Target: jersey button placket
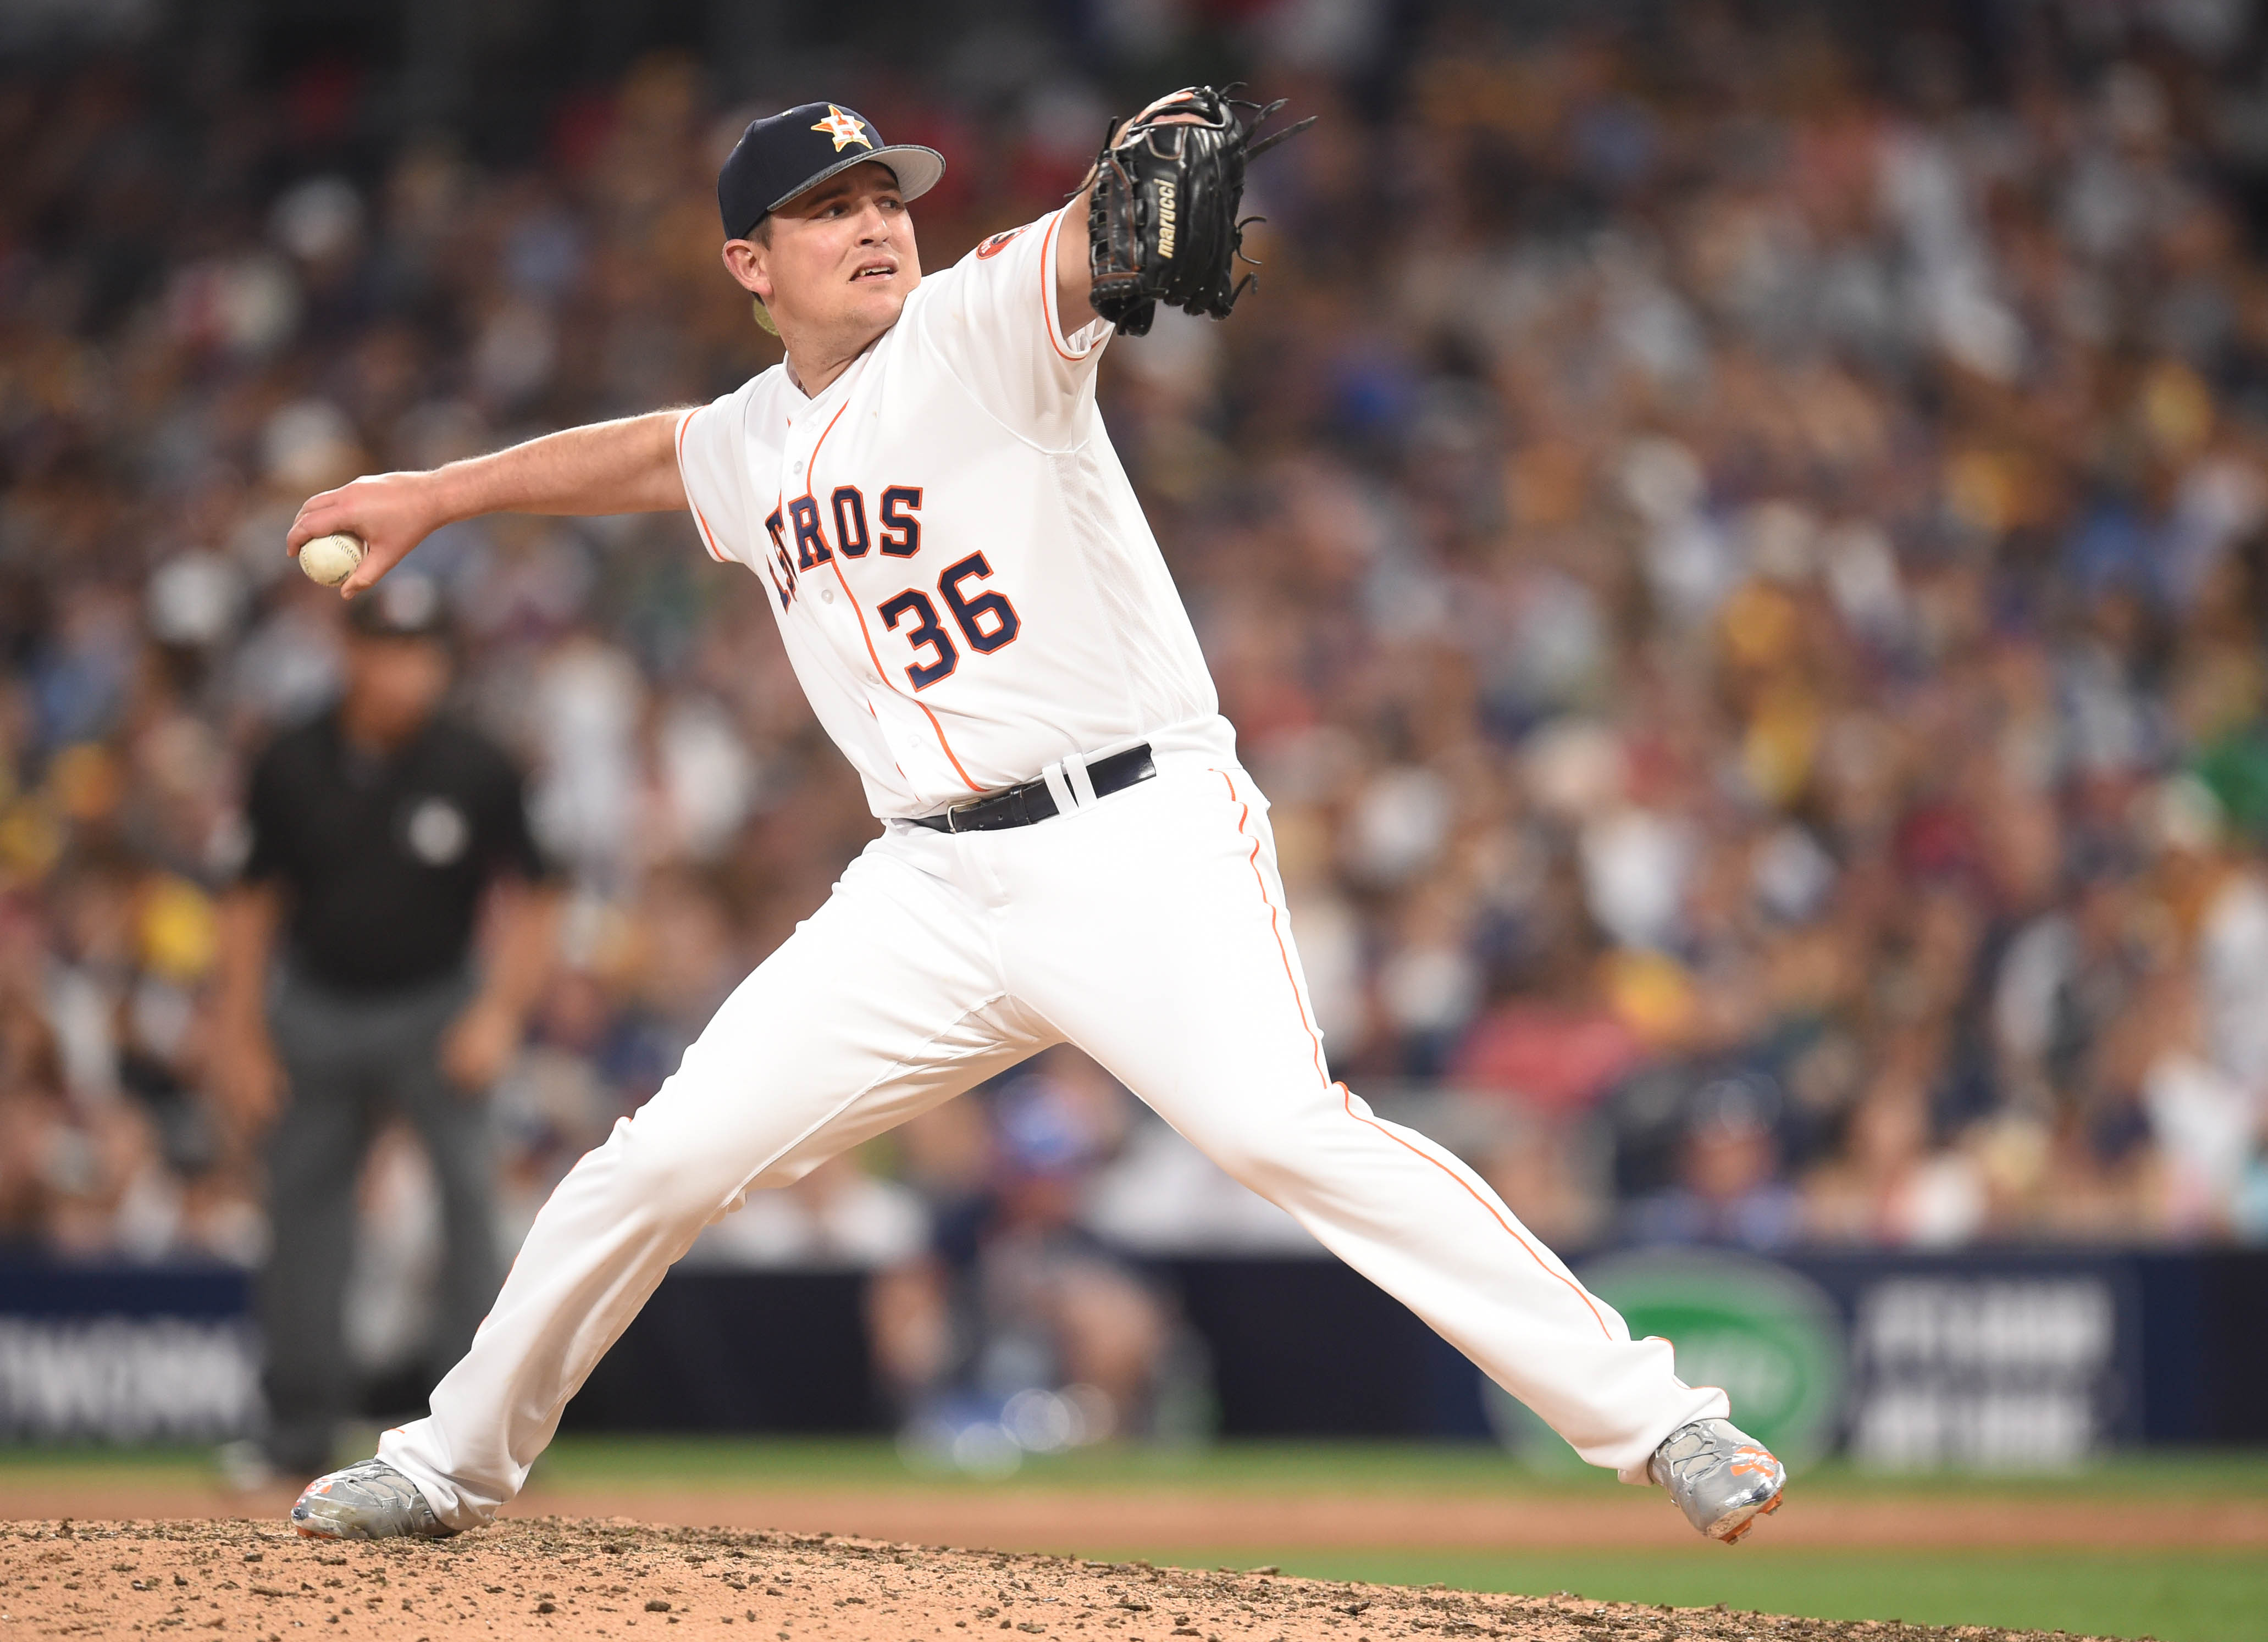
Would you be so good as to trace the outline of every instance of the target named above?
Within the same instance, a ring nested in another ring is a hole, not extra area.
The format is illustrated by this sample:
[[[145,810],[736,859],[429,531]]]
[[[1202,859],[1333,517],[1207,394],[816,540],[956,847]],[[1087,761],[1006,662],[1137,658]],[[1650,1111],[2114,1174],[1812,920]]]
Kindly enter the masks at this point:
[[[837,603],[834,568],[814,567],[810,576],[818,583],[820,605],[828,607],[835,626],[828,642],[839,649],[846,661],[872,685],[880,686],[881,678],[867,665],[863,633],[855,609],[832,610]],[[789,500],[802,497],[810,488],[804,477],[809,466],[811,451],[806,447],[792,454],[783,451],[784,473],[781,487],[784,509]],[[824,429],[826,419],[814,418],[809,426],[793,430],[799,439],[812,436],[813,429]]]
[[[801,443],[809,436],[800,420],[790,421],[788,443],[781,451],[777,502],[773,517],[785,522],[792,500],[801,495],[800,476],[806,464],[808,452]],[[779,538],[783,551],[792,561],[798,558],[792,531],[784,528]],[[807,614],[814,614],[807,597],[799,601]],[[798,575],[808,575],[797,566]]]

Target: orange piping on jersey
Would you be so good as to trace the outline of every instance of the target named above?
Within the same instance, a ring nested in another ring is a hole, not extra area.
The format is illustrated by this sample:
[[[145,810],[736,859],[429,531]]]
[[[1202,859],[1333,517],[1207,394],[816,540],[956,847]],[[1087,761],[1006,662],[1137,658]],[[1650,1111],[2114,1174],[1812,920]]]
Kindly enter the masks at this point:
[[[1405,1140],[1373,1119],[1357,1116],[1351,1110],[1351,1092],[1343,1081],[1330,1085],[1342,1094],[1344,1111],[1351,1118],[1371,1127],[1449,1177],[1481,1206],[1540,1267],[1578,1295],[1609,1340],[1613,1337],[1587,1293],[1574,1280],[1552,1268],[1529,1242],[1469,1182],[1428,1153]],[[1319,1077],[1325,1077],[1320,1038],[1299,995],[1281,929],[1279,916],[1258,867],[1259,840],[1246,830],[1251,807],[1239,795],[1233,780],[1226,771],[1216,770],[1228,788],[1230,799],[1241,806],[1238,825],[1239,834],[1252,838],[1248,861],[1263,900],[1270,911],[1271,928],[1302,1024],[1311,1038]]]
[[[878,678],[896,693],[906,695],[890,678],[889,671],[880,660],[858,600],[849,588],[842,571],[839,556],[830,553],[828,561],[860,627],[861,634]],[[908,696],[924,712],[953,768],[972,792],[982,790],[961,764],[934,713],[917,699]],[[814,444],[806,469],[806,495],[815,497],[816,471],[821,448],[849,405],[849,395]]]
[[[688,486],[686,489],[688,505],[693,512],[706,547],[711,555],[719,562],[731,562],[717,548],[712,532]],[[676,452],[681,477],[683,467],[683,444],[693,414],[697,414],[697,407],[680,419],[676,433]]]
[[[1053,350],[1066,362],[1078,363],[1085,356],[1066,352],[1057,338],[1059,317],[1053,310],[1056,294],[1052,246],[1066,206],[1051,218],[1042,238],[1041,294],[1042,328]]]

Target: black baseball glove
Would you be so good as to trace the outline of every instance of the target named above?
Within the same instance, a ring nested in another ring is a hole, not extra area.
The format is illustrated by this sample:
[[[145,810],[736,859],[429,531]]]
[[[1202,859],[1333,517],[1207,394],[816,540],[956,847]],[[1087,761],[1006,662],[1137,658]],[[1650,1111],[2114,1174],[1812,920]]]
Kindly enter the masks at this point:
[[[1091,304],[1123,334],[1145,334],[1160,300],[1192,313],[1225,319],[1255,275],[1235,276],[1243,225],[1237,218],[1248,161],[1314,122],[1313,116],[1255,142],[1252,133],[1282,106],[1282,99],[1264,106],[1233,97],[1234,86],[1188,88],[1155,101],[1107,142],[1096,163],[1089,216]],[[1248,121],[1240,119],[1238,109],[1256,111]]]

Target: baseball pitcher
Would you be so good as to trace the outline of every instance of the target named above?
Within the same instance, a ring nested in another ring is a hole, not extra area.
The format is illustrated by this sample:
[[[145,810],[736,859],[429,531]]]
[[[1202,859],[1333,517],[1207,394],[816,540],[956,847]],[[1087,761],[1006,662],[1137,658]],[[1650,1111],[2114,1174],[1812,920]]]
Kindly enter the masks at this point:
[[[1595,1464],[1666,1486],[1697,1529],[1729,1542],[1780,1502],[1780,1464],[1729,1423],[1726,1393],[1679,1380],[1668,1341],[1636,1338],[1469,1167],[1421,1134],[1381,1119],[1328,1073],[1278,877],[1266,800],[1241,765],[1189,619],[1096,407],[1096,367],[1114,330],[1144,331],[1158,301],[1224,318],[1238,298],[1236,213],[1254,128],[1223,93],[1197,88],[1160,99],[1108,141],[1086,187],[1067,207],[989,238],[948,271],[924,275],[908,208],[945,170],[935,150],[892,143],[843,106],[814,102],[750,124],[718,175],[724,264],[784,343],[786,359],[712,404],[576,429],[433,471],[364,478],[306,502],[290,544],[347,531],[368,545],[344,591],[361,593],[439,525],[497,510],[584,515],[688,509],[706,551],[761,579],[801,685],[886,825],[814,914],[735,990],[656,1096],[578,1164],[543,1207],[472,1348],[434,1391],[429,1417],[384,1434],[375,1458],[313,1483],[291,1514],[303,1535],[345,1537],[449,1535],[483,1523],[519,1491],[571,1396],[705,1224],[1053,1044],[1075,1043],[1233,1175],[1417,1313]]]

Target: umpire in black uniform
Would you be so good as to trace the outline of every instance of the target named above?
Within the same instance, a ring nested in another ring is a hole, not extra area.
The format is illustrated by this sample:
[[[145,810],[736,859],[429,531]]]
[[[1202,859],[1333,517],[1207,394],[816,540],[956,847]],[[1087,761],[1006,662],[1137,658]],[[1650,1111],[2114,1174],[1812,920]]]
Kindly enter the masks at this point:
[[[267,1152],[272,1250],[259,1294],[267,1355],[268,1461],[289,1475],[328,1469],[339,1421],[351,1411],[356,1382],[344,1360],[342,1294],[352,1254],[360,1168],[382,1118],[398,1112],[422,1135],[439,1184],[446,1244],[433,1358],[452,1363],[466,1351],[502,1279],[493,1217],[493,1154],[485,1095],[511,1057],[550,963],[556,904],[527,823],[519,773],[494,744],[440,714],[453,669],[440,591],[430,579],[396,576],[350,605],[346,689],[331,711],[278,737],[257,761],[249,784],[249,859],[224,909],[221,986],[214,1067],[217,1092],[247,1130],[275,1124]],[[471,955],[484,910],[491,919],[483,964]]]

